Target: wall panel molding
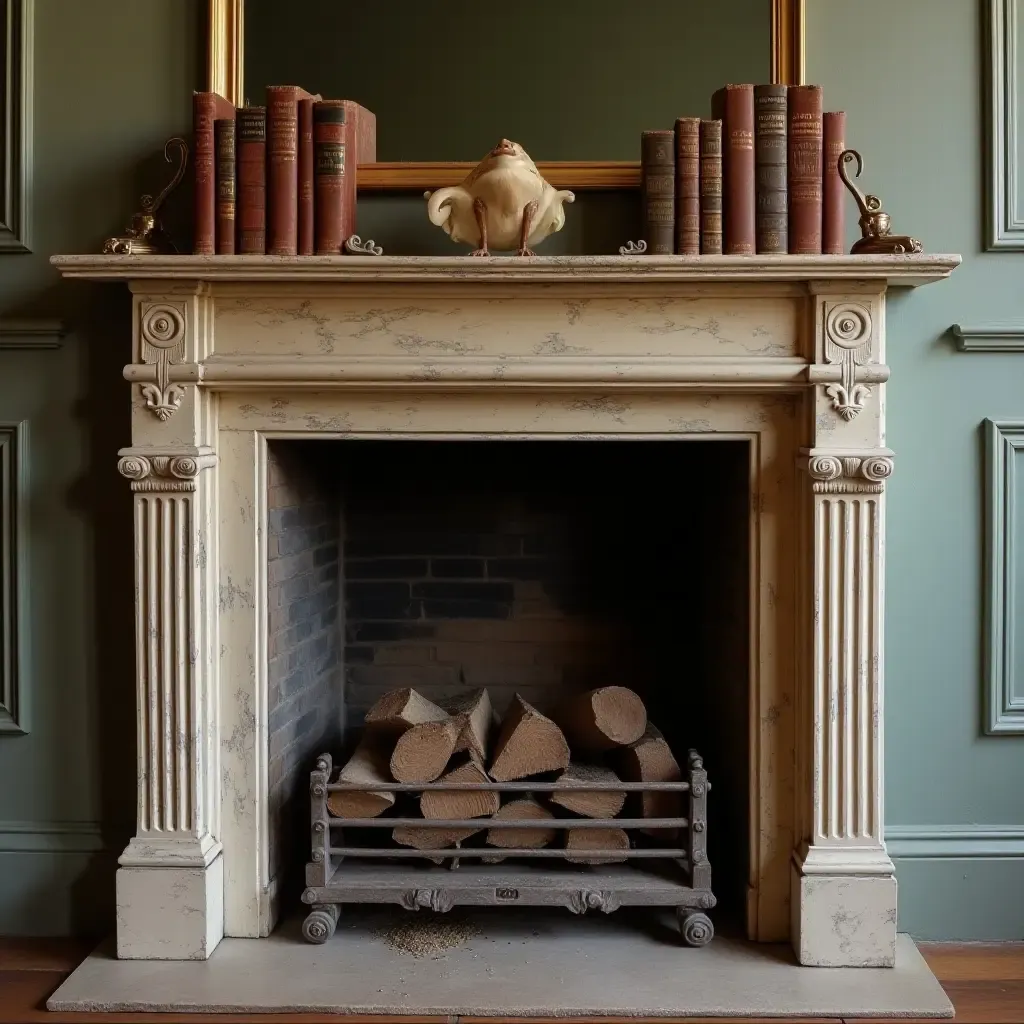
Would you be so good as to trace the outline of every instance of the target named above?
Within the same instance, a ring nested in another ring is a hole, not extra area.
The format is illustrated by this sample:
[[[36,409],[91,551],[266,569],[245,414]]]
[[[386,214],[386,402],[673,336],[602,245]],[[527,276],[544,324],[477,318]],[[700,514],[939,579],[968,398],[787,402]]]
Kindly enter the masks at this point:
[[[1024,858],[1024,826],[998,826],[964,825],[949,826],[893,825],[885,828],[886,849],[891,857],[907,859],[1012,858]]]
[[[0,320],[0,351],[11,350],[35,350],[56,349],[62,346],[66,328],[62,321],[54,319],[31,318]]]
[[[1016,536],[1019,527],[1015,496],[1019,458],[1024,460],[1024,421],[999,421],[988,419],[984,421],[985,441],[985,608],[984,725],[986,733],[1024,735],[1024,678],[1014,670],[1017,648],[1015,631],[1020,617],[1016,581],[1020,568],[1016,562],[1021,555],[1020,539]]]
[[[0,90],[0,252],[30,252],[32,165],[32,138],[33,32],[34,0],[0,0],[0,75],[2,79]]]
[[[28,485],[28,420],[8,423],[0,422],[0,733],[26,733],[28,729],[28,574],[27,507]]]
[[[103,840],[101,823],[92,821],[73,822],[0,821],[0,853],[89,853],[102,851],[111,846]]]
[[[1000,352],[1005,353],[1024,352],[1024,325],[999,324],[967,326],[953,323],[950,329],[959,351],[970,352]],[[0,336],[0,348],[4,341]]]

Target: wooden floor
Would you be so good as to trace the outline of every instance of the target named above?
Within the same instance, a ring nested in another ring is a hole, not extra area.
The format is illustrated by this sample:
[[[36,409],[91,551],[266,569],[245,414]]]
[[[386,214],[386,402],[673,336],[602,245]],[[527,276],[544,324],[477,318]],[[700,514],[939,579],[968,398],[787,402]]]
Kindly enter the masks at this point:
[[[341,1017],[329,1014],[288,1015],[190,1014],[175,1015],[155,1013],[135,1014],[48,1013],[44,1002],[89,951],[89,945],[71,940],[0,939],[0,1024],[30,1024],[41,1020],[54,1024],[86,1024],[151,1022],[157,1024],[258,1021],[267,1024],[284,1021],[357,1024],[360,1020],[369,1024],[452,1024],[446,1017]],[[1024,1024],[1024,943],[993,945],[924,944],[920,948],[956,1008],[956,1020],[965,1024]],[[822,1022],[825,1018],[770,1018],[776,1024]],[[457,1024],[498,1024],[499,1018],[462,1018]],[[688,1024],[710,1018],[687,1018]],[[729,1018],[727,1024],[741,1024],[738,1018]],[[841,1018],[829,1018],[830,1024],[836,1024]],[[639,1019],[631,1019],[629,1024],[639,1024]],[[574,1024],[586,1024],[581,1017]]]

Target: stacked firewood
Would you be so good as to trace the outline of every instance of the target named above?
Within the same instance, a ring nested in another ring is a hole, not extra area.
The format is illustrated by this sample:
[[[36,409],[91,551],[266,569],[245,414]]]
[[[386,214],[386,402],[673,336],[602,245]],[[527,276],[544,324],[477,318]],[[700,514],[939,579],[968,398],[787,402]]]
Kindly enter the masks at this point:
[[[425,791],[419,794],[419,814],[426,819],[449,821],[481,818],[479,828],[395,826],[392,833],[395,843],[425,851],[455,848],[471,837],[485,831],[484,843],[497,849],[487,860],[500,861],[517,850],[545,847],[564,835],[566,859],[580,863],[597,862],[587,852],[629,850],[631,837],[618,827],[562,828],[516,827],[517,820],[547,821],[557,817],[616,818],[626,806],[626,794],[613,788],[585,789],[589,785],[612,786],[617,782],[679,782],[681,770],[662,734],[649,722],[643,701],[632,691],[622,686],[605,686],[562,701],[545,715],[517,695],[498,722],[485,688],[440,706],[407,687],[384,694],[367,713],[359,744],[334,781],[365,786],[393,781],[407,784],[551,781],[565,788],[543,793],[515,792],[503,794],[495,790]],[[397,803],[395,791],[366,789],[331,791],[327,809],[336,818],[385,818]],[[638,793],[636,817],[677,817],[682,813],[679,792]],[[602,856],[601,864],[626,859]]]

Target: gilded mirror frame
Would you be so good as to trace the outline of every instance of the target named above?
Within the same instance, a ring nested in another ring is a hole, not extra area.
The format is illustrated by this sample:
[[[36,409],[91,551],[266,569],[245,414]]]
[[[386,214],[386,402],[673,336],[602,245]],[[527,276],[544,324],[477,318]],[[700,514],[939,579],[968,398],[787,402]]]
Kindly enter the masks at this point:
[[[208,0],[207,42],[207,90],[218,92],[237,106],[242,103],[244,60],[244,0]],[[358,186],[360,191],[417,191],[458,184],[474,165],[466,162],[392,162],[360,165]],[[772,0],[771,55],[772,83],[803,84],[805,67],[805,0]],[[640,187],[639,161],[562,161],[537,164],[541,173],[555,188],[588,189],[623,189]]]

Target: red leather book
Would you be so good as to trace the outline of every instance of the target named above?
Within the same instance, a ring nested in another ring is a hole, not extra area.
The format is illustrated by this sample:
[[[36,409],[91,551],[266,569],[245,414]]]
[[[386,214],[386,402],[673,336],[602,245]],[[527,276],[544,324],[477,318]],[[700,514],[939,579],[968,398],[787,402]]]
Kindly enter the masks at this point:
[[[236,122],[234,118],[218,119],[214,123],[216,196],[215,247],[217,255],[231,255],[235,253],[236,209]]]
[[[376,142],[376,117],[372,112],[355,101],[345,99],[346,124],[345,128],[348,147],[346,171],[346,187],[348,198],[344,208],[345,222],[345,238],[356,232],[358,172],[358,164],[374,163],[377,159]]]
[[[754,255],[756,245],[754,122],[753,85],[726,85],[715,93],[712,99],[713,116],[723,122],[722,152],[723,168],[723,219],[724,223],[723,252],[728,255]]]
[[[267,255],[298,255],[298,211],[299,191],[298,158],[299,145],[298,108],[300,99],[316,98],[298,86],[267,86]]]
[[[845,188],[838,172],[838,159],[845,148],[845,135],[846,117],[845,112],[825,112],[823,116],[823,178],[822,201],[823,210],[822,221],[822,252],[826,254],[841,254],[845,252],[845,223],[844,214]]]
[[[643,237],[647,243],[647,252],[652,255],[672,255],[674,247],[675,207],[675,135],[673,130],[651,130],[642,132],[641,141],[641,165],[643,224]]]
[[[298,101],[298,128],[299,138],[298,161],[298,227],[297,250],[299,255],[308,255],[313,254],[314,234],[313,143],[313,98],[303,98]]]
[[[211,255],[216,252],[216,194],[214,121],[219,118],[229,118],[235,116],[235,107],[227,100],[215,92],[193,92],[193,161],[194,183],[193,248],[194,254]]]
[[[700,153],[699,140],[700,118],[685,117],[675,120],[676,157],[675,253],[687,255],[698,255],[700,251]]]
[[[350,194],[349,179],[355,177],[348,165],[347,140],[347,113],[345,101],[328,100],[315,103],[312,110],[314,153],[315,247],[316,255],[336,255],[342,252],[342,244],[351,232],[347,232],[350,217],[345,211],[354,198],[354,194]]]
[[[239,254],[266,254],[266,107],[245,107],[238,110],[236,151],[237,171],[237,250]]]
[[[788,93],[788,121],[789,252],[793,254],[820,254],[822,250],[822,139],[823,126],[822,109],[822,90],[819,85],[790,86]]]
[[[701,253],[708,255],[722,255],[722,124],[719,119],[700,121],[700,209],[701,215],[700,238]]]

